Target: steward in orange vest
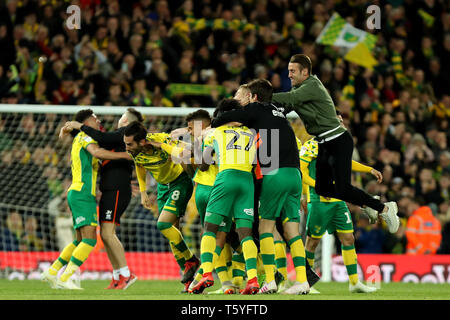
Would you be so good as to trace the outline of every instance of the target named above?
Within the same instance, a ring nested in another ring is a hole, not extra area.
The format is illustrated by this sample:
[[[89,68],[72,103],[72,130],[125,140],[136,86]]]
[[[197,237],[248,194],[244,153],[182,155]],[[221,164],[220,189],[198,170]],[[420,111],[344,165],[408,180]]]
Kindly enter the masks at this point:
[[[427,206],[421,206],[411,214],[407,222],[406,231],[407,242],[406,253],[412,255],[435,254],[440,245],[442,237],[441,230],[441,225],[439,220],[433,216],[431,209]]]

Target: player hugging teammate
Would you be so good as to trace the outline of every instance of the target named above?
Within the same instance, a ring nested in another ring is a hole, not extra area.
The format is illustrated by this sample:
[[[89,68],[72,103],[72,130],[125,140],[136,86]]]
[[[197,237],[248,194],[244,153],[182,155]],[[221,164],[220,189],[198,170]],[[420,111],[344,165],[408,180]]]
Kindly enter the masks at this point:
[[[187,127],[175,130],[171,133],[149,133],[140,121],[133,121],[119,130],[116,136],[123,140],[127,154],[99,151],[95,141],[82,132],[73,140],[73,161],[82,155],[90,166],[91,175],[74,171],[71,208],[75,219],[87,213],[77,209],[75,195],[83,192],[91,198],[91,208],[95,207],[94,191],[79,186],[94,186],[97,168],[95,158],[116,159],[131,157],[134,163],[141,194],[141,205],[150,210],[152,205],[146,189],[146,177],[149,172],[157,182],[158,219],[157,227],[168,240],[174,256],[182,271],[183,292],[198,294],[214,284],[214,269],[221,283],[221,288],[213,293],[232,294],[278,293],[287,294],[308,294],[319,278],[310,267],[314,262],[314,251],[325,230],[337,231],[343,245],[342,250],[349,277],[351,292],[374,292],[359,281],[356,270],[357,260],[352,233],[353,227],[345,201],[362,206],[373,222],[380,216],[386,222],[390,232],[395,233],[398,228],[397,206],[394,202],[383,203],[350,184],[350,170],[371,173],[381,182],[382,176],[378,171],[351,161],[353,142],[348,131],[340,122],[331,99],[319,79],[311,74],[311,61],[306,55],[294,55],[289,63],[289,74],[293,87],[292,92],[272,94],[272,85],[266,80],[258,79],[240,87],[233,99],[224,99],[219,102],[212,119],[207,111],[200,109],[186,116]],[[67,281],[87,257],[95,244],[94,227],[97,222],[93,221],[86,225],[77,225],[77,241],[67,246],[49,270],[42,276],[54,286],[78,289],[71,281]],[[200,261],[185,242],[179,226],[195,187],[196,204],[202,226]],[[302,119],[308,132],[315,136],[302,146],[285,115],[295,110]],[[306,252],[300,232],[300,208],[302,185],[308,200],[308,212]],[[126,269],[126,274],[118,273],[109,286],[118,287],[123,277],[123,289],[136,280],[135,276],[129,272],[126,262],[115,264],[111,258],[114,270]],[[98,127],[97,118],[90,112],[62,130],[77,128],[86,131],[88,125]],[[286,247],[289,246],[296,277],[291,286],[287,286]],[[55,275],[66,263],[68,267],[60,279]],[[94,177],[88,183],[83,181],[85,175]],[[189,137],[183,140],[176,138],[185,133]],[[246,275],[247,281],[245,288],[240,288]],[[321,114],[320,122],[314,115]],[[113,227],[110,234],[115,235]]]

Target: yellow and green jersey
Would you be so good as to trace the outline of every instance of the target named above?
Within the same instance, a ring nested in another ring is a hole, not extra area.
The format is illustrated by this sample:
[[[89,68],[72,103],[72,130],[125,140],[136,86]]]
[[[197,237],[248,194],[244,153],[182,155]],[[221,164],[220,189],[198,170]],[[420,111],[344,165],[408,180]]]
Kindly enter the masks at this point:
[[[300,149],[300,161],[308,165],[301,165],[302,176],[304,181],[311,179],[315,181],[316,177],[316,161],[318,154],[318,142],[314,139],[310,139],[303,144]],[[343,201],[338,199],[332,198],[326,198],[321,196],[316,193],[315,188],[305,183],[306,194],[308,202],[332,202]]]
[[[138,179],[139,184],[141,191],[145,190],[145,171],[143,177],[139,172],[139,167],[142,168],[151,173],[156,181],[161,184],[167,184],[175,180],[183,171],[182,166],[173,162],[167,152],[159,148],[152,147],[140,153],[134,157],[132,157],[136,166]],[[171,140],[169,134],[165,133],[148,133],[146,137],[146,141],[154,141],[174,145],[179,144],[176,142]]]
[[[210,165],[206,171],[202,171],[198,169],[197,169],[193,178],[193,181],[199,184],[205,185],[208,186],[213,186],[217,175],[219,170],[218,171],[218,166],[219,165],[215,164],[214,165]],[[204,150],[205,146],[205,144],[203,140],[202,147],[202,151]],[[215,159],[215,154],[214,157]]]
[[[209,147],[213,148],[216,155],[219,169],[219,173],[227,169],[233,169],[248,172],[252,171],[256,153],[256,149],[254,141],[255,137],[254,132],[244,126],[238,127],[225,125],[216,128],[206,137],[204,143],[205,147]]]
[[[302,143],[300,139],[296,137],[296,141],[299,152],[299,154],[302,147]]]
[[[99,166],[97,158],[93,157],[91,153],[87,150],[87,146],[92,143],[98,143],[85,133],[82,131],[76,135],[72,142],[71,159],[72,183],[68,190],[73,190],[85,193],[90,195],[95,196],[96,192],[96,183],[98,170]]]
[[[219,171],[218,167],[215,163],[215,165],[210,165],[206,171],[202,171],[198,169],[197,169],[193,178],[193,181],[199,184],[205,185],[208,186],[213,186],[217,175]]]

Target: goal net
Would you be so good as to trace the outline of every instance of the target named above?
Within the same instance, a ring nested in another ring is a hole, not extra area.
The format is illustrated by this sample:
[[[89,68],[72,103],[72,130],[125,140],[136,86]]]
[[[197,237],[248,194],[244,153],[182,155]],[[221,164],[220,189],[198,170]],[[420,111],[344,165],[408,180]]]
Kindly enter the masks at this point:
[[[58,255],[60,250],[73,240],[74,235],[71,215],[66,198],[66,191],[71,182],[70,152],[72,138],[58,139],[59,130],[66,121],[71,120],[76,111],[84,108],[79,106],[21,106],[4,105],[0,107],[0,171],[0,276],[12,279],[35,279]],[[172,256],[167,241],[156,228],[157,207],[156,202],[156,183],[149,175],[148,191],[155,205],[151,212],[140,205],[140,197],[135,178],[133,182],[136,186],[134,195],[122,219],[117,233],[123,244],[127,253],[127,261],[133,271],[142,278],[170,279],[179,277],[179,268]],[[136,108],[145,115],[145,126],[153,131],[167,132],[185,125],[184,116],[194,110],[186,109],[171,110],[164,108]],[[97,247],[81,269],[83,278],[102,279],[111,277],[111,266],[107,258],[100,237],[98,237]],[[183,234],[191,247],[198,251],[198,236],[200,228],[194,203],[190,203],[182,227]],[[92,107],[107,131],[117,128],[117,121],[126,108]]]
[[[61,249],[73,240],[74,235],[71,215],[66,198],[66,191],[71,182],[70,152],[72,140],[70,136],[63,139],[58,138],[59,131],[66,121],[72,120],[74,114],[79,110],[88,107],[74,106],[13,105],[0,105],[0,277],[12,279],[38,279],[41,272],[47,268],[53,260],[57,258]],[[130,203],[122,218],[117,233],[125,248],[128,266],[142,279],[179,279],[180,270],[171,252],[167,241],[156,227],[157,218],[156,183],[149,174],[147,190],[154,204],[154,208],[150,211],[141,206],[137,183],[137,179],[133,178],[134,192]],[[150,130],[156,132],[169,132],[174,129],[186,126],[185,115],[197,109],[191,108],[176,108],[149,107],[137,108],[145,117],[144,125]],[[111,279],[111,266],[99,235],[96,248],[81,268],[81,279]],[[183,235],[190,248],[199,256],[200,232],[201,228],[193,196],[181,225]],[[106,131],[114,130],[120,117],[128,107],[90,107],[96,113]],[[296,120],[292,119],[297,135],[302,135],[302,127]],[[206,109],[212,114],[213,109]],[[101,193],[97,190],[98,199]]]

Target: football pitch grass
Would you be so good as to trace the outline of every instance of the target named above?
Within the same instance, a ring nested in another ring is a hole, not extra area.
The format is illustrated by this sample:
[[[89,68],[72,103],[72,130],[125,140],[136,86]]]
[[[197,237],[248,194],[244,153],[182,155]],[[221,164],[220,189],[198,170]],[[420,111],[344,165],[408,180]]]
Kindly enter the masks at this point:
[[[331,282],[327,283],[319,282],[314,286],[321,294],[297,295],[283,295],[279,294],[265,295],[221,295],[201,294],[197,295],[180,293],[183,287],[179,281],[147,281],[139,280],[126,290],[104,290],[110,282],[105,280],[85,280],[80,283],[84,290],[63,290],[51,289],[47,283],[36,280],[14,280],[0,279],[0,300],[189,300],[193,301],[224,300],[233,301],[260,300],[450,300],[450,284],[424,284],[402,283],[381,283],[378,292],[367,294],[351,294],[348,289],[348,283]],[[219,285],[217,280],[214,286],[204,291],[209,292],[218,289]]]

